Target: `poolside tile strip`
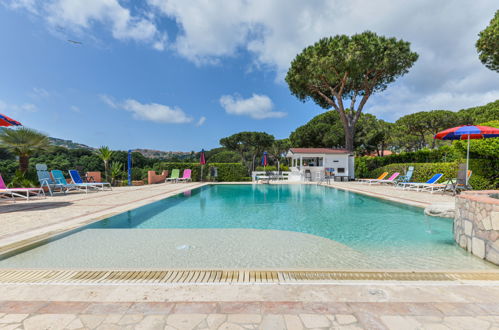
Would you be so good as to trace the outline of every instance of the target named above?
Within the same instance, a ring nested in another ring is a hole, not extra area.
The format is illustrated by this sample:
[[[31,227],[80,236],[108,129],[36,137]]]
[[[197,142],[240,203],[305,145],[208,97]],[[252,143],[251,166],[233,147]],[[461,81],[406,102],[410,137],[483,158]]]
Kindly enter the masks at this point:
[[[83,271],[73,270],[1,270],[0,275],[0,283],[5,284],[23,283],[30,284],[161,284],[188,283],[291,283],[345,281],[499,281],[499,271],[475,272],[460,271],[456,272],[429,272],[419,271],[415,272],[403,271],[270,271],[218,270],[161,270],[130,271],[122,270],[118,271],[90,270]]]

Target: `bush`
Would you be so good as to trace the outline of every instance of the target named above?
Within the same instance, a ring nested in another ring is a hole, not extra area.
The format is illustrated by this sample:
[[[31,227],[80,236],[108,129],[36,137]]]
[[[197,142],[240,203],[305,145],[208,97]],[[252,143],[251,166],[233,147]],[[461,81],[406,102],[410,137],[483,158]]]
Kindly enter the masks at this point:
[[[439,182],[444,182],[447,180],[456,178],[460,161],[448,163],[406,163],[390,164],[379,168],[369,173],[368,177],[376,178],[385,171],[390,173],[397,172],[404,174],[409,166],[414,166],[415,168],[411,181],[420,182],[425,182],[435,174],[438,173],[442,173],[443,175]],[[470,168],[473,172],[469,182],[472,187],[476,190],[493,189],[499,188],[499,180],[498,175],[499,171],[497,161],[496,163],[481,159],[470,159]]]
[[[217,167],[218,171],[218,181],[225,182],[232,182],[247,181],[247,170],[241,163],[209,163],[204,166],[203,173],[203,179],[205,180],[209,177],[210,167]],[[201,169],[201,165],[198,163],[177,163],[162,162],[155,164],[153,170],[160,172],[167,169],[170,173],[174,169],[179,169],[181,176],[184,169],[192,169],[192,177],[193,181],[200,181]]]
[[[402,163],[433,163],[450,162],[459,160],[462,156],[458,150],[451,146],[443,146],[438,149],[424,149],[413,152],[403,152],[386,156],[380,157],[364,156],[355,158],[355,172],[357,177],[364,177],[374,170],[387,165],[395,163],[397,164]]]
[[[400,172],[402,176],[406,171],[409,166],[414,166],[414,172],[411,181],[418,182],[425,182],[432,177],[435,173],[441,173],[444,175],[440,180],[440,182],[455,178],[457,176],[458,166],[458,162],[453,162],[451,163],[406,163],[390,164],[379,168],[371,172],[371,177],[378,177],[381,173],[385,172],[389,172],[390,174],[394,172]]]

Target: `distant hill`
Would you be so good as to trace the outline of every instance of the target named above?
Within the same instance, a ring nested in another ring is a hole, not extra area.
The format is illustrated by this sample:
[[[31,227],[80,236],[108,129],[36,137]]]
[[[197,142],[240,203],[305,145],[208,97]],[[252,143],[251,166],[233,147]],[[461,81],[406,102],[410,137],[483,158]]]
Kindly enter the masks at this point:
[[[143,155],[148,158],[153,158],[157,159],[162,158],[170,158],[174,156],[181,158],[191,155],[191,152],[171,151],[164,151],[149,149],[136,149],[132,150],[135,152],[139,152]]]
[[[57,138],[49,137],[50,143],[53,145],[58,146],[65,147],[69,149],[82,149],[95,150],[95,148],[93,148],[84,144],[78,143],[71,140],[66,140]]]

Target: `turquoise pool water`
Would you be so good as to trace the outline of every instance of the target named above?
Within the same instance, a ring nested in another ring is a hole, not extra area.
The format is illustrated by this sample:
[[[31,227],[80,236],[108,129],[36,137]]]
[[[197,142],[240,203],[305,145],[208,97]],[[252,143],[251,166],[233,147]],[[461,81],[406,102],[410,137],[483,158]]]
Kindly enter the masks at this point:
[[[86,267],[90,266],[103,267],[211,267],[334,268],[362,269],[379,268],[402,269],[479,269],[496,267],[463,251],[453,241],[451,219],[425,216],[421,209],[317,185],[210,185],[174,196],[92,224],[74,233],[12,257],[0,261],[0,267]]]

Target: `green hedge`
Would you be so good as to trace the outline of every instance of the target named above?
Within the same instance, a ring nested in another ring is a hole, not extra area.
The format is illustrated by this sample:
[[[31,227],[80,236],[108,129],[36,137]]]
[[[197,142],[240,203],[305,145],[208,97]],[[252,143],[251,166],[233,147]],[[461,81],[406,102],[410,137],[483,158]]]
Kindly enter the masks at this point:
[[[451,146],[443,146],[438,149],[424,149],[414,152],[402,152],[398,154],[393,154],[388,156],[376,157],[369,156],[357,157],[355,159],[355,172],[357,177],[364,177],[370,174],[373,170],[390,164],[409,163],[441,163],[452,162],[460,159],[463,156],[456,149]]]
[[[450,179],[456,178],[459,165],[459,161],[454,162],[440,163],[403,163],[391,164],[372,170],[367,177],[375,178],[385,171],[390,173],[397,172],[404,174],[409,166],[414,166],[414,172],[411,181],[420,182],[424,182],[431,178],[435,173],[442,173],[443,175],[439,182],[444,182]],[[473,172],[472,176],[470,179],[470,184],[475,190],[494,189],[499,188],[499,182],[497,176],[497,164],[492,164],[481,159],[476,160],[472,159],[470,162],[470,168]]]
[[[231,182],[248,181],[251,179],[247,177],[247,170],[241,163],[208,163],[204,166],[203,173],[203,180],[209,180],[210,168],[213,166],[218,168],[218,181],[223,182]],[[185,169],[192,169],[192,179],[195,181],[200,181],[201,169],[201,165],[198,163],[178,163],[163,162],[155,164],[153,170],[160,172],[167,169],[170,173],[174,169],[179,169],[182,176],[182,171]]]

